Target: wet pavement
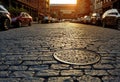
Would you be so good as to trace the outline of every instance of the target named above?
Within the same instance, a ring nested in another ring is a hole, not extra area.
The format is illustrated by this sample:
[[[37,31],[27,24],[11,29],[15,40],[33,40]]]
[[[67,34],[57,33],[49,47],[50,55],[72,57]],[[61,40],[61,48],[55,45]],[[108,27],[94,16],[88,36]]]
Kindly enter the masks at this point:
[[[27,27],[17,28],[11,29],[7,31],[1,31],[0,34],[0,82],[120,82],[120,31],[118,30],[107,28],[100,27],[89,25],[78,24],[65,22],[66,23],[62,23],[40,24],[33,24],[32,27]]]

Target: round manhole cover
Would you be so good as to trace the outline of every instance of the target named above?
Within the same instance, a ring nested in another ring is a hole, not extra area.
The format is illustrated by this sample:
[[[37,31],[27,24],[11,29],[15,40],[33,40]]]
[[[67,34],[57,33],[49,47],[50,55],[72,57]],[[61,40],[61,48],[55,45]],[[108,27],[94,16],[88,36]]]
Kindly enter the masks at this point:
[[[55,52],[53,56],[54,56],[54,58],[61,62],[69,64],[80,65],[87,65],[97,63],[100,59],[100,55],[94,52],[87,50],[62,50],[64,51],[59,51]]]

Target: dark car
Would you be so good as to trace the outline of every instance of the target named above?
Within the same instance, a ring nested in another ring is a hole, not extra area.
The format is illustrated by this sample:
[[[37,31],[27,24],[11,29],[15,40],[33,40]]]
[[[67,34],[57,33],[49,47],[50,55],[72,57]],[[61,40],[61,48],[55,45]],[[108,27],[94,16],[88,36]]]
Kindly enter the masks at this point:
[[[4,9],[6,8],[2,5],[0,5],[0,29],[2,30],[6,30],[10,27],[11,23],[11,19],[10,14],[7,9]]]
[[[27,26],[25,25],[30,26],[32,25],[33,18],[29,15],[29,14],[25,12],[21,12],[19,15],[12,18],[12,25],[15,27]]]
[[[119,10],[115,9],[111,9],[109,10],[108,10],[103,14],[102,19],[103,27],[109,26],[108,25],[118,29],[120,29],[120,14]]]
[[[91,16],[91,24],[97,25],[101,25],[101,17],[99,13],[93,13]]]

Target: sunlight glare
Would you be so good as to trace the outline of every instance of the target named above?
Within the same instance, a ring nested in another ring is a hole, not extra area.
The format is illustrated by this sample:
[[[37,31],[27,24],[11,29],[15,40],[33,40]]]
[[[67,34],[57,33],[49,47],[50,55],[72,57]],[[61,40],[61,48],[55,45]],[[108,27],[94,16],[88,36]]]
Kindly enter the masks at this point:
[[[76,4],[76,0],[50,0],[50,4]]]

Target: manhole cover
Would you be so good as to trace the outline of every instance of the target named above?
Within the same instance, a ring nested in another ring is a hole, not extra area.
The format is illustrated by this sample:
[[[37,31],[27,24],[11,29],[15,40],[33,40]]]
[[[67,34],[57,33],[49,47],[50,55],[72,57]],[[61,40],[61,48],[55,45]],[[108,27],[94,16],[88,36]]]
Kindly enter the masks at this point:
[[[69,64],[82,65],[87,65],[97,63],[100,59],[100,55],[94,52],[87,50],[64,50],[62,51],[58,51],[54,53],[54,58],[61,62]]]

